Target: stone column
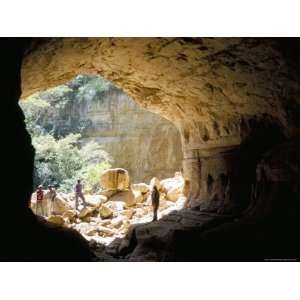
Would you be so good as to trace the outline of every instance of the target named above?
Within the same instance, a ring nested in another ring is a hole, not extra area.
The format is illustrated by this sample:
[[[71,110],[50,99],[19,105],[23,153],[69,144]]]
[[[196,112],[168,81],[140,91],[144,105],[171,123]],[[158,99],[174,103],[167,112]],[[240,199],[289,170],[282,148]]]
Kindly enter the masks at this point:
[[[240,151],[239,147],[218,147],[209,149],[200,149],[184,152],[183,168],[185,180],[190,181],[190,189],[188,197],[188,207],[210,212],[231,214],[239,212],[246,207],[250,198],[251,190],[251,181],[250,176],[251,170],[251,164],[248,164],[246,158]],[[255,165],[252,169],[255,170]]]

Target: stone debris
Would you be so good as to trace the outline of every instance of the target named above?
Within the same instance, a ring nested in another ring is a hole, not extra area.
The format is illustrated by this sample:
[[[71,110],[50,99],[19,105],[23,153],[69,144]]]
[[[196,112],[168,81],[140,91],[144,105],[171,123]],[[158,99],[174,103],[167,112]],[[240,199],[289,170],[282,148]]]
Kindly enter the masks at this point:
[[[125,191],[121,191],[115,194],[108,199],[111,201],[120,201],[124,202],[127,207],[134,206],[136,202],[135,196],[133,192],[131,190],[127,190]]]
[[[149,185],[148,185],[144,183],[140,183],[136,184],[132,184],[131,186],[131,189],[135,192],[140,192],[141,194],[145,194],[149,192],[150,190],[150,189]]]
[[[65,221],[63,217],[59,215],[52,215],[48,217],[48,221],[58,225],[62,225],[66,222]]]
[[[111,218],[113,215],[113,210],[107,206],[103,204],[103,206],[102,204],[99,210],[99,215],[102,219]]]
[[[129,176],[127,171],[119,173],[119,177],[117,177],[118,171],[124,169],[113,169],[107,171],[105,176],[100,181],[105,184],[105,188],[109,187],[120,188],[124,190],[115,190],[111,193],[96,195],[86,195],[87,207],[79,206],[79,211],[74,210],[74,194],[62,195],[58,194],[58,206],[61,207],[48,214],[48,221],[77,230],[88,240],[107,245],[111,243],[117,238],[124,238],[128,233],[132,225],[139,224],[148,223],[152,221],[153,215],[151,200],[151,190],[155,184],[160,189],[160,206],[158,212],[158,218],[165,216],[173,211],[182,209],[186,200],[183,194],[183,177],[177,173],[175,177],[165,179],[161,181],[157,178],[152,178],[149,184],[143,183],[132,184],[129,188]],[[35,200],[33,195],[31,203],[31,208],[35,213]],[[47,200],[45,206],[48,207]]]

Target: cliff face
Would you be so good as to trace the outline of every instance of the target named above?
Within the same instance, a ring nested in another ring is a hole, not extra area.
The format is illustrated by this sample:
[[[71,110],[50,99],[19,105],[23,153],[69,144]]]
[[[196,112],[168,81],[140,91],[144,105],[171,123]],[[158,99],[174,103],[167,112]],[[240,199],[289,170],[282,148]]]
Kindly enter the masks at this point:
[[[79,115],[79,120],[87,124],[83,132],[83,141],[93,140],[103,145],[104,149],[111,155],[114,161],[112,167],[120,167],[128,170],[131,178],[134,182],[148,181],[154,176],[161,178],[165,178],[174,175],[174,172],[181,169],[182,159],[182,152],[179,132],[172,123],[155,114],[149,112],[142,108],[124,93],[117,89],[111,89],[103,95],[103,98],[92,102],[84,101],[79,107],[73,106],[73,113]]]
[[[108,88],[99,94],[95,94],[95,90],[91,89],[79,96],[76,91],[85,86],[81,84],[75,90],[71,89],[71,93],[59,98],[59,100],[52,98],[45,92],[40,96],[50,104],[50,106],[37,121],[39,125],[49,131],[53,131],[57,136],[80,132],[82,136],[81,142],[84,143],[92,140],[98,142],[111,156],[113,160],[112,167],[121,167],[127,169],[133,182],[149,181],[154,176],[161,178],[173,176],[175,171],[180,171],[182,162],[182,152],[179,132],[173,124],[156,114],[149,112],[142,108],[123,92],[119,89],[110,84]],[[76,79],[65,85],[66,88],[74,87],[76,83]],[[80,76],[88,81],[89,77],[85,76]],[[91,77],[93,81],[98,78]],[[24,100],[23,105],[27,104]]]

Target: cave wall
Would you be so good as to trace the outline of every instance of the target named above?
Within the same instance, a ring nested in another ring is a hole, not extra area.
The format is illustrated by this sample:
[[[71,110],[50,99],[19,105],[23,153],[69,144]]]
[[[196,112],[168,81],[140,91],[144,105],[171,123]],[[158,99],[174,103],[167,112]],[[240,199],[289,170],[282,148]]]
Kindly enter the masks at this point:
[[[206,210],[231,213],[246,208],[251,199],[251,190],[256,181],[256,167],[263,153],[277,144],[286,140],[295,139],[299,136],[300,90],[297,51],[299,44],[296,40],[288,40],[257,38],[55,38],[53,39],[36,39],[31,45],[25,56],[22,69],[22,83],[23,97],[37,91],[61,84],[79,74],[98,74],[112,81],[146,109],[160,114],[175,124],[180,132],[184,156],[183,163],[184,176],[190,183],[189,206]]]

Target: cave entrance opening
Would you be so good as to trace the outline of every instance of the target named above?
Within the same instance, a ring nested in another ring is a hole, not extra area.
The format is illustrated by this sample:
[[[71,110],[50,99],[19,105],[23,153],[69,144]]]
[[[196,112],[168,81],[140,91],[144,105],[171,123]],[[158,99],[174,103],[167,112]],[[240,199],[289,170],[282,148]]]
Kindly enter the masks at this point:
[[[160,192],[160,206],[158,212],[158,218],[183,207],[185,200],[183,193],[184,180],[181,173],[182,153],[179,131],[173,124],[160,116],[143,109],[131,98],[111,82],[94,75],[79,75],[64,84],[32,95],[19,103],[25,115],[27,129],[31,135],[35,152],[34,190],[40,185],[44,188],[44,200],[42,205],[37,204],[37,193],[32,193],[31,206],[34,213],[45,216],[48,220],[77,230],[88,240],[95,239],[105,244],[125,235],[132,224],[150,222],[153,216],[151,201],[151,188],[155,182]],[[81,178],[84,188],[84,196],[87,206],[79,199],[78,211],[76,209],[75,184]],[[52,189],[57,193],[54,199]]]

